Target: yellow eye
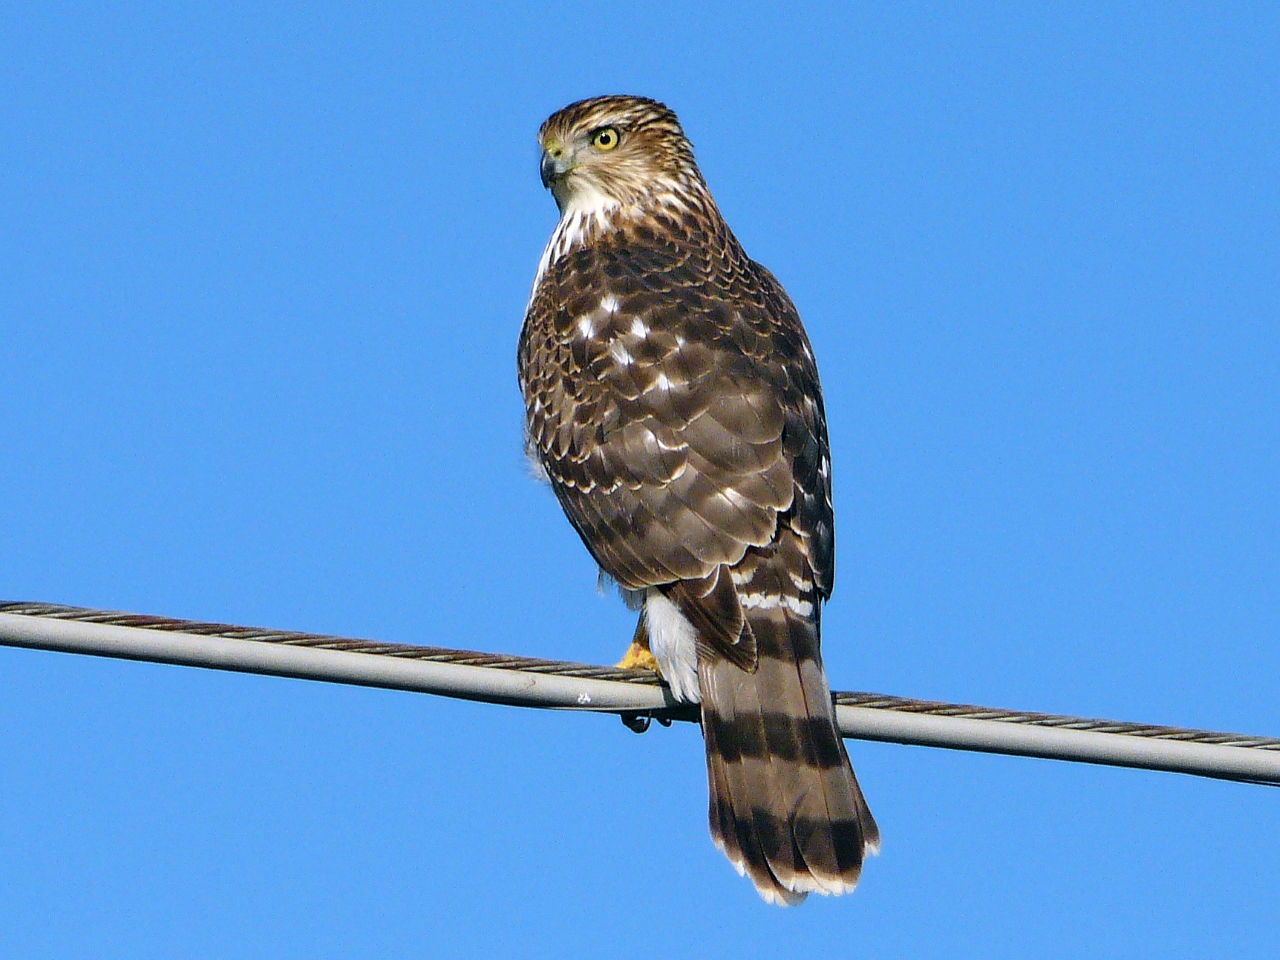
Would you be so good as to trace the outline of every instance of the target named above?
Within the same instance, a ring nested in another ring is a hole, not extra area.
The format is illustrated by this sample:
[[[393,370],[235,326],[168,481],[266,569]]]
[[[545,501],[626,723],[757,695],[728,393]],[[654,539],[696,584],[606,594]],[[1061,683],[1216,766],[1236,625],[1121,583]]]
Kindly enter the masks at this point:
[[[591,139],[591,143],[594,148],[603,151],[610,151],[617,147],[620,140],[620,136],[618,130],[613,127],[602,127],[593,132]]]

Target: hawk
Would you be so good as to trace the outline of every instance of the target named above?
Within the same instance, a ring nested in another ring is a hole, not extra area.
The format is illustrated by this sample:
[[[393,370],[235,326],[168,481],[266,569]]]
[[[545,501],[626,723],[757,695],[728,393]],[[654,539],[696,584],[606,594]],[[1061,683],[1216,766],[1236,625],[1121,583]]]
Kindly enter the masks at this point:
[[[833,517],[827,428],[814,356],[794,305],[772,273],[749,258],[717,209],[674,112],[654,99],[605,95],[573,103],[550,116],[540,128],[541,176],[561,215],[539,264],[518,347],[518,376],[525,403],[527,452],[601,570],[642,610],[635,637],[620,666],[653,666],[678,700],[700,703],[708,772],[711,838],[767,902],[793,905],[810,892],[841,895],[855,888],[865,853],[875,852],[880,838],[839,736],[819,650],[821,608],[833,585]]]

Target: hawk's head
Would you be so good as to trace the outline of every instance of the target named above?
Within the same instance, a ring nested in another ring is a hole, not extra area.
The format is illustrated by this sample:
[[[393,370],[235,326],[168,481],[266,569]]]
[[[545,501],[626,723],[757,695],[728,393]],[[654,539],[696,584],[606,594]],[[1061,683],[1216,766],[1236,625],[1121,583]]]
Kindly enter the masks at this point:
[[[691,147],[674,113],[663,104],[647,98],[615,95],[581,100],[559,110],[543,123],[539,131],[542,181],[552,192],[562,212],[571,207],[603,213],[623,205],[640,205],[661,195],[687,190],[691,181],[700,182]]]

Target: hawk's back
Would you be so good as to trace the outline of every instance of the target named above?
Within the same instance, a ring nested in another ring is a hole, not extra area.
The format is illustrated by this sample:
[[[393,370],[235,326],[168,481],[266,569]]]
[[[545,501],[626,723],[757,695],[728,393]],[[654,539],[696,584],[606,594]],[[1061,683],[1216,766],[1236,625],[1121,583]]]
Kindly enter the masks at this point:
[[[842,893],[854,888],[865,851],[879,839],[837,731],[819,650],[820,612],[834,582],[831,474],[824,409],[813,353],[794,306],[772,274],[749,259],[714,205],[673,114],[653,100],[613,97],[572,104],[543,124],[543,173],[563,211],[540,266],[517,351],[529,453],[542,467],[568,517],[602,570],[644,601],[640,630],[677,699],[701,702],[713,839],[767,900],[792,904],[809,892]]]

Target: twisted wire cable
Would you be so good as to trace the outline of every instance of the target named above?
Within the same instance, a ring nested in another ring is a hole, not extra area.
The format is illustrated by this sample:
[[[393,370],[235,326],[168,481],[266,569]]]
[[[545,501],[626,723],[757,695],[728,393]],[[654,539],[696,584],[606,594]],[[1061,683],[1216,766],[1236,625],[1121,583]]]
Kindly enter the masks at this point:
[[[330,635],[239,626],[33,602],[0,602],[0,644],[418,691],[494,703],[616,713],[638,732],[646,728],[649,720],[697,720],[697,709],[675,701],[653,672],[441,647],[388,643]],[[948,703],[872,693],[840,691],[833,694],[842,735],[864,739],[1165,770],[1280,786],[1280,738]]]

